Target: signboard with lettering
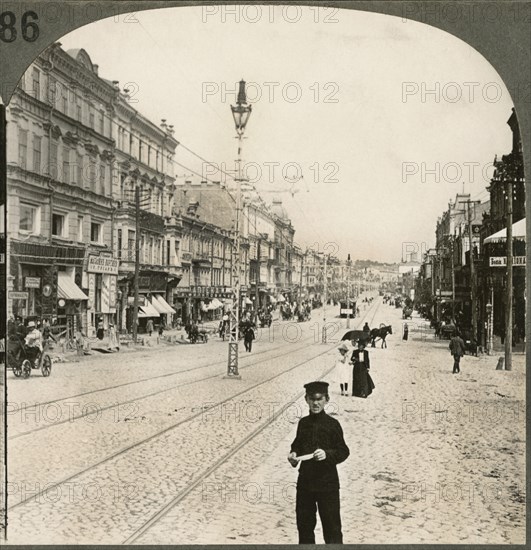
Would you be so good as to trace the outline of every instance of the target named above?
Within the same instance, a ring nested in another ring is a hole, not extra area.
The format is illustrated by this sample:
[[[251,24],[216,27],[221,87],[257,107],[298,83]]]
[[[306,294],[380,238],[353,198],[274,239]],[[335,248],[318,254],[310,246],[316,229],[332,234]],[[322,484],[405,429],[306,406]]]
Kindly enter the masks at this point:
[[[489,257],[489,267],[507,267],[507,256],[501,257]],[[526,267],[526,256],[513,256],[513,266],[521,266]]]
[[[106,274],[102,274],[101,293],[101,313],[110,313],[109,309],[110,307],[110,282],[109,280],[110,276]]]
[[[41,280],[40,277],[25,277],[25,288],[40,288],[41,284]]]
[[[88,259],[87,272],[90,273],[100,273],[107,274],[118,275],[119,264],[119,260],[111,257],[99,256],[93,255],[89,255]]]
[[[90,311],[94,309],[95,301],[95,296],[96,276],[93,274],[89,274],[88,277],[88,298],[89,298],[88,302],[87,307]]]
[[[27,300],[29,295],[29,293],[28,292],[20,291],[10,291],[9,293],[9,297],[14,300]]]

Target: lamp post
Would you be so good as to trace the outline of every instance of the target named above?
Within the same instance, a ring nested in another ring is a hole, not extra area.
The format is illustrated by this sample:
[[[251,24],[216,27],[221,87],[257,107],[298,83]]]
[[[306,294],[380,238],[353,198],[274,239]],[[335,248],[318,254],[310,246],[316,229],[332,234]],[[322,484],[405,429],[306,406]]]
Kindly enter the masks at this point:
[[[327,262],[328,258],[326,254],[324,256],[324,266],[323,289],[323,318],[322,339],[322,343],[325,344],[327,343],[326,320],[326,305],[328,297],[328,283],[327,279],[328,277],[327,266]]]
[[[493,306],[490,301],[486,304],[487,318],[487,355],[491,355],[492,353],[493,342],[492,333],[492,316]]]
[[[241,166],[241,154],[243,135],[253,106],[247,104],[245,88],[245,81],[241,80],[239,84],[239,89],[236,106],[231,106],[232,115],[233,115],[238,142],[237,175],[236,182],[237,186],[235,227],[233,243],[232,266],[232,286],[233,302],[229,317],[229,342],[227,372],[226,378],[240,379],[238,368],[239,315],[240,305],[240,281],[241,269],[240,246],[240,228],[241,204],[242,200],[241,193],[241,181],[242,177]]]

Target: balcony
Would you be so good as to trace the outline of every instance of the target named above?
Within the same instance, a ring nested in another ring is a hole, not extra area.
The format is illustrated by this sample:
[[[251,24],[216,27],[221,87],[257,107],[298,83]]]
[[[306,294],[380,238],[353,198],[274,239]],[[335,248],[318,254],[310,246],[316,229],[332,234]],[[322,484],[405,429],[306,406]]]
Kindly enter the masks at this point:
[[[211,257],[210,253],[206,252],[195,252],[192,256],[192,262],[197,265],[200,266],[206,267],[210,267],[211,263]]]

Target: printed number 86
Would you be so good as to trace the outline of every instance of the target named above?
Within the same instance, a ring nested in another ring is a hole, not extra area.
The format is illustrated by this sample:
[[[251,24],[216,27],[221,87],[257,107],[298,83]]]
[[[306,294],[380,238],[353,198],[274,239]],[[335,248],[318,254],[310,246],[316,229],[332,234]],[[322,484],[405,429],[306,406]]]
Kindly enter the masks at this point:
[[[7,11],[0,13],[0,40],[7,43],[15,41],[17,37],[17,30],[15,26],[16,22],[16,17],[14,13],[10,11]],[[38,15],[33,11],[27,11],[22,15],[21,24],[21,30],[23,39],[28,42],[32,42],[38,39],[39,33],[39,28],[35,21],[38,21]]]

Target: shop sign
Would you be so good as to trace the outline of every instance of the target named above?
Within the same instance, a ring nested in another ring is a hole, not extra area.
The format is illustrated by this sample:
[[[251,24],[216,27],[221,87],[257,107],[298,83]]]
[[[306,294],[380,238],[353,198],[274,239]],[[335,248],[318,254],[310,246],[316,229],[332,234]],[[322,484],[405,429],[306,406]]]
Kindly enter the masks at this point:
[[[14,300],[27,300],[29,295],[28,292],[20,291],[10,291],[9,293],[9,297]]]
[[[87,272],[92,273],[100,273],[107,274],[118,275],[119,264],[119,260],[111,257],[99,256],[93,255],[89,255],[88,259]]]
[[[40,288],[41,284],[41,280],[40,277],[25,277],[25,288]]]
[[[489,267],[507,267],[507,256],[501,257],[489,257]],[[513,256],[513,266],[521,266],[526,267],[526,256]]]
[[[110,286],[109,275],[104,274],[102,277],[101,290],[101,313],[110,313],[109,309],[110,307]]]
[[[89,272],[88,277],[88,298],[89,298],[87,306],[90,311],[94,308],[95,300],[95,292],[96,278],[95,274]]]
[[[111,313],[116,313],[117,289],[117,277],[111,275],[110,279],[109,288],[110,286],[109,297],[110,304],[109,311]]]

